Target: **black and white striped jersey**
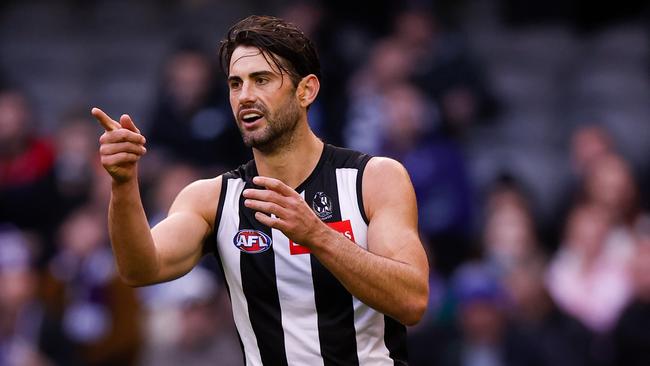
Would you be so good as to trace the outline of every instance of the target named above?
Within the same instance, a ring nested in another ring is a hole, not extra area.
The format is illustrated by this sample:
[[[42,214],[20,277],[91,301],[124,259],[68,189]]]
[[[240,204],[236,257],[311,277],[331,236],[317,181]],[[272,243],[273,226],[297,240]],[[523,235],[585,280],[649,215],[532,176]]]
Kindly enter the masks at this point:
[[[306,248],[289,240],[281,231],[264,226],[254,218],[254,212],[243,205],[242,190],[253,187],[252,178],[258,174],[254,162],[250,162],[224,175],[216,219],[216,252],[223,270],[231,300],[233,315],[241,342],[247,365],[373,365],[406,365],[406,328],[393,319],[374,310],[351,295],[333,275]],[[311,175],[296,189],[324,222],[367,250],[367,219],[364,212],[361,191],[362,173],[370,157],[360,153],[326,144],[319,161]]]

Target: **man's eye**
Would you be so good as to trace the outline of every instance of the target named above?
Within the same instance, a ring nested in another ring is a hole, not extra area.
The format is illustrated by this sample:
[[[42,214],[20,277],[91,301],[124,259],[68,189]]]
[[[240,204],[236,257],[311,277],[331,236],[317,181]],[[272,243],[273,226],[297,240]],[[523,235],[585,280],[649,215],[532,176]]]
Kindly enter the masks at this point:
[[[267,83],[268,81],[267,79],[263,78],[259,78],[255,80],[258,85],[263,85]]]
[[[232,89],[238,89],[240,87],[240,83],[238,82],[230,82],[229,84],[229,88]]]

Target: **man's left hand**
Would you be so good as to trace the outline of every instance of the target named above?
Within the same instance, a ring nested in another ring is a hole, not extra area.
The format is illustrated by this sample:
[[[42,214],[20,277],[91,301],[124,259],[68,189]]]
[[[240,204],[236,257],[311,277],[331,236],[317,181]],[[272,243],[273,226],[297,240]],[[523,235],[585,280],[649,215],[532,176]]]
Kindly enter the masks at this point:
[[[291,240],[304,246],[309,247],[315,234],[320,231],[329,229],[315,214],[299,193],[290,187],[277,179],[266,177],[258,176],[253,178],[253,183],[267,189],[247,189],[243,191],[244,202],[245,206],[255,211],[255,218],[263,224],[281,231]]]

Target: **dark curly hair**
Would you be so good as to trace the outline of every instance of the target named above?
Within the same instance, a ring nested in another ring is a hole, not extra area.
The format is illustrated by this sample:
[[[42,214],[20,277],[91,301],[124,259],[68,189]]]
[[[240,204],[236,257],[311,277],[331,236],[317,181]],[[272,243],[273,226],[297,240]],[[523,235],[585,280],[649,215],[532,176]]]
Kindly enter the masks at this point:
[[[228,32],[225,39],[220,42],[219,55],[222,70],[227,75],[229,71],[229,66],[233,52],[239,46],[250,46],[258,48],[269,63],[273,63],[280,71],[288,74],[294,86],[298,85],[299,81],[305,76],[313,74],[321,79],[320,62],[313,43],[305,34],[294,25],[276,17],[252,15],[236,23]]]

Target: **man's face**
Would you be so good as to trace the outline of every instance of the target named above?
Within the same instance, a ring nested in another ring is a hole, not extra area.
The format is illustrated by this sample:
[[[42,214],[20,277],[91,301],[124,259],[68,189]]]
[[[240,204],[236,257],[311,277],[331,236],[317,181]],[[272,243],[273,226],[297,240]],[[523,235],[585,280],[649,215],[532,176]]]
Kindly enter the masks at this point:
[[[296,90],[286,72],[281,73],[277,67],[269,63],[258,48],[246,46],[239,46],[233,53],[229,67],[228,81],[230,101],[234,116],[246,146],[255,148],[263,152],[272,151],[287,145],[290,141],[301,115],[305,113],[301,108],[296,98]]]

